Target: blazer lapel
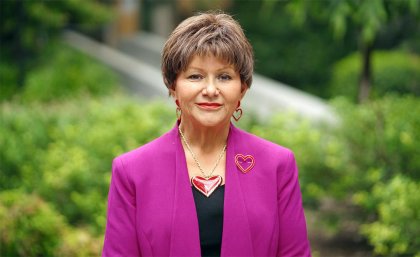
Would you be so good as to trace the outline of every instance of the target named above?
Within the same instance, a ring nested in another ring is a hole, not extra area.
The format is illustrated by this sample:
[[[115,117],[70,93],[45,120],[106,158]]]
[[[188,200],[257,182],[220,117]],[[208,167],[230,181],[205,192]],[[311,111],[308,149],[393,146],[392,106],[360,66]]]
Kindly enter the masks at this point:
[[[171,132],[175,146],[176,158],[175,168],[174,170],[175,174],[174,201],[170,248],[170,256],[201,256],[201,253],[199,237],[199,229],[194,200],[193,198],[191,185],[189,179],[184,151],[178,134],[178,126],[177,124]]]
[[[228,140],[226,162],[225,187],[223,226],[223,230],[221,256],[248,256],[253,255],[252,239],[247,214],[244,197],[240,181],[240,172],[237,168],[235,162],[235,154],[242,154],[238,140],[238,130],[231,124]]]

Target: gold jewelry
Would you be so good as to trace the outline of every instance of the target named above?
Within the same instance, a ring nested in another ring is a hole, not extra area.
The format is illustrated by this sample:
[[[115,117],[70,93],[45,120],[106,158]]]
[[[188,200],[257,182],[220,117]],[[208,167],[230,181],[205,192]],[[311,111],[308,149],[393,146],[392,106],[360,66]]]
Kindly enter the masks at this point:
[[[178,129],[182,139],[195,162],[202,174],[203,174],[204,178],[209,179],[215,170],[219,163],[225,151],[227,146],[226,144],[224,145],[222,150],[219,155],[217,160],[209,175],[206,175],[199,162],[192,150],[187,141],[183,133],[180,128],[179,126]]]

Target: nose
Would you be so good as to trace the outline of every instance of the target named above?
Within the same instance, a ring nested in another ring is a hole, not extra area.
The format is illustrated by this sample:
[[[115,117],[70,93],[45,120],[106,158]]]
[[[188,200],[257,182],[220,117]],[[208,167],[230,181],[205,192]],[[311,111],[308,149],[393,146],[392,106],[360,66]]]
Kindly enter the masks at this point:
[[[203,89],[203,94],[208,96],[211,97],[218,96],[219,92],[219,88],[218,90],[216,83],[212,80],[211,79],[207,81]]]

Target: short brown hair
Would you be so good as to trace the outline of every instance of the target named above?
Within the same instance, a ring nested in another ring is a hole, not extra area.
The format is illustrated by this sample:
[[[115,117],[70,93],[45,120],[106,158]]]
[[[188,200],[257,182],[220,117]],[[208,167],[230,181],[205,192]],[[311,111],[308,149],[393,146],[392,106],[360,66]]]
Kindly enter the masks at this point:
[[[187,19],[180,23],[170,35],[163,48],[161,68],[164,82],[168,89],[174,89],[174,83],[179,73],[185,70],[194,56],[204,56],[210,54],[225,61],[234,66],[235,70],[240,73],[241,82],[250,88],[252,81],[253,68],[254,64],[252,47],[238,22],[233,19],[230,15],[223,13],[208,12],[206,13],[200,13]]]

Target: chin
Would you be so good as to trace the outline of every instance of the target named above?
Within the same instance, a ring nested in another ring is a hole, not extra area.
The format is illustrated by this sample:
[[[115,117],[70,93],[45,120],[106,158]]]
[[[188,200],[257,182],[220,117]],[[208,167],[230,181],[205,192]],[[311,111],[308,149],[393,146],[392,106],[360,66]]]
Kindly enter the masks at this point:
[[[229,124],[229,120],[227,121],[226,119],[218,118],[202,118],[197,121],[204,127],[216,127],[225,125]]]

